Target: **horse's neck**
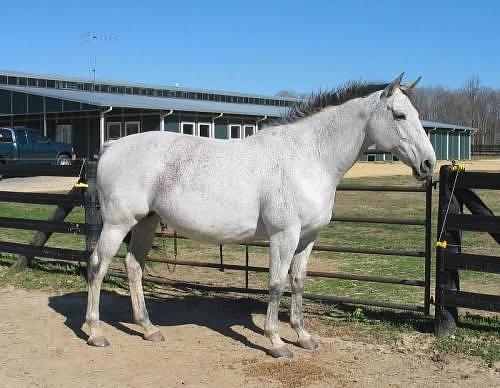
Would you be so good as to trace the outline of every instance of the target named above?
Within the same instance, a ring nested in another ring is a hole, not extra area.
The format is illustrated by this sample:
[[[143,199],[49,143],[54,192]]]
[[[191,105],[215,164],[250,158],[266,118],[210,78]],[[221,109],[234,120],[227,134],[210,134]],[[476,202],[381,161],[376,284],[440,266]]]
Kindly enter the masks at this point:
[[[361,153],[372,143],[365,134],[366,124],[369,116],[370,104],[369,97],[349,101],[339,106],[329,107],[318,113],[303,119],[296,123],[297,129],[296,134],[305,143],[309,143],[307,148],[312,151],[312,157],[316,158],[330,175],[334,184],[338,184],[347,171],[351,168]]]

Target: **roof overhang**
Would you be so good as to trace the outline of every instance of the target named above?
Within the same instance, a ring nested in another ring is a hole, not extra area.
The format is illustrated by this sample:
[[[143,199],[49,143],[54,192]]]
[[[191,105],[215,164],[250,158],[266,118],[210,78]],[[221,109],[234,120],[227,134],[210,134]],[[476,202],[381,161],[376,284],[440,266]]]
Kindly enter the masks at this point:
[[[191,112],[221,113],[239,115],[278,117],[285,115],[288,111],[287,107],[268,106],[262,105],[229,103],[213,101],[174,98],[107,93],[73,90],[45,88],[22,86],[0,85],[0,89],[52,98],[77,102],[102,107],[109,107],[134,108],[156,110],[169,110]]]
[[[458,125],[446,123],[430,121],[426,120],[421,120],[422,126],[427,129],[434,130],[456,131],[467,131],[474,132],[478,130],[478,128],[469,127],[465,126]]]

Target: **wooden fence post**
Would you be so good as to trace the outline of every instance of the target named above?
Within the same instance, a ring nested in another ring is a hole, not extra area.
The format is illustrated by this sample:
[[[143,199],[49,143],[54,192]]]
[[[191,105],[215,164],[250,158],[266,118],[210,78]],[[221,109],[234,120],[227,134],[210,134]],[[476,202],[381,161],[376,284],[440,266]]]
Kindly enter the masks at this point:
[[[461,214],[461,206],[454,194],[452,193],[453,183],[459,171],[453,172],[451,166],[442,166],[440,170],[439,185],[439,207],[437,227],[437,237],[438,241],[446,241],[448,245],[447,248],[436,247],[436,264],[435,317],[435,334],[439,336],[444,336],[455,332],[457,327],[458,311],[456,307],[446,306],[446,301],[443,300],[443,294],[445,290],[453,290],[455,291],[460,289],[459,274],[456,269],[446,268],[443,255],[443,249],[455,253],[461,253],[461,239],[459,231],[446,229],[446,217],[451,214]]]

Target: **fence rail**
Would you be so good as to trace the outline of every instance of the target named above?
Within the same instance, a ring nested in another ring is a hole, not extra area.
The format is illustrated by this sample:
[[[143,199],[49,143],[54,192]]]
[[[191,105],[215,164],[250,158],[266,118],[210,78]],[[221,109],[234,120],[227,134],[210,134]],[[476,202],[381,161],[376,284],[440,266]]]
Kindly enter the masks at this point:
[[[306,298],[337,303],[358,304],[423,312],[428,315],[430,306],[430,268],[431,250],[430,239],[432,192],[431,181],[425,186],[399,186],[339,185],[337,191],[425,193],[425,216],[420,218],[370,217],[332,216],[331,222],[344,222],[406,225],[424,227],[424,245],[422,250],[334,246],[318,244],[313,247],[313,251],[375,255],[402,256],[412,258],[424,258],[424,268],[423,279],[412,279],[331,272],[309,271],[308,276],[316,277],[371,282],[424,288],[424,304],[418,305],[327,295],[307,294]],[[85,192],[73,189],[69,194],[44,194],[38,193],[0,192],[0,201],[35,204],[54,205],[70,209],[77,206],[85,206],[85,223],[77,223],[65,222],[61,219],[43,220],[30,220],[6,217],[0,217],[0,227],[20,229],[36,230],[45,235],[44,243],[52,233],[71,233],[86,234],[86,248],[82,251],[14,243],[0,241],[0,251],[29,256],[35,256],[61,260],[85,261],[97,241],[100,231],[100,217],[95,184],[96,164],[91,162],[84,166],[83,172],[90,186]],[[246,265],[227,264],[223,262],[222,246],[220,246],[220,264],[185,260],[173,260],[150,257],[148,261],[198,267],[245,271],[245,288],[225,287],[226,290],[239,289],[249,293],[267,293],[267,290],[257,290],[249,288],[249,272],[267,272],[269,268],[249,265],[249,247],[269,247],[269,241],[253,241],[245,244]],[[81,174],[81,166],[47,166],[35,168],[23,166],[0,166],[0,175],[7,176],[77,176]],[[186,238],[172,233],[157,233],[157,237],[180,239]],[[152,277],[155,282],[168,282],[164,279]]]
[[[71,165],[63,166],[39,165],[26,164],[24,165],[10,164],[0,165],[0,176],[3,178],[26,177],[43,176],[77,177],[79,176],[82,169],[82,162],[80,161],[79,163]]]
[[[472,153],[475,154],[500,154],[500,145],[472,145]]]

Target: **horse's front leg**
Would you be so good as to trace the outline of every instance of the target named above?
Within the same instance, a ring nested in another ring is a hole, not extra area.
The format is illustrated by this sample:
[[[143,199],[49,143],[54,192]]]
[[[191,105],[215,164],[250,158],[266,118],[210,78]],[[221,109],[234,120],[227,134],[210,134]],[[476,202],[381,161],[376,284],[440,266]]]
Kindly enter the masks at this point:
[[[292,293],[292,299],[290,321],[291,325],[295,330],[298,337],[297,344],[301,347],[310,350],[318,349],[319,345],[305,329],[304,324],[302,299],[303,301],[304,283],[306,277],[308,261],[315,241],[311,241],[302,251],[296,253],[292,260],[289,276]]]
[[[293,354],[281,339],[278,332],[278,314],[280,301],[285,287],[288,270],[295,251],[298,244],[300,228],[290,228],[290,229],[273,234],[270,239],[269,264],[270,268],[269,273],[269,300],[265,325],[265,334],[271,341],[271,347],[269,354],[277,358],[292,358]]]

